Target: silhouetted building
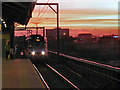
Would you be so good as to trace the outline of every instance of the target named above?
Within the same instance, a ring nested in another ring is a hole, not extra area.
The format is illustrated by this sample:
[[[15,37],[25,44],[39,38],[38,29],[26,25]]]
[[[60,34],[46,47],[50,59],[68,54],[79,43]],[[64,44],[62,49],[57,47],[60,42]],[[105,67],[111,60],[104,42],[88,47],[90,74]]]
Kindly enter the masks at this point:
[[[92,34],[90,33],[81,33],[83,34],[78,34],[78,40],[84,42],[93,40],[92,39]]]
[[[100,42],[105,42],[103,43],[107,42],[111,42],[114,41],[113,37],[105,36],[101,37],[100,38]]]
[[[100,37],[100,42],[114,42],[119,40],[119,36],[117,35],[103,35],[103,37]]]
[[[56,40],[57,36],[57,28],[53,29],[46,29],[46,36],[49,38],[55,38]],[[60,38],[64,36],[67,37],[69,37],[69,29],[63,29],[59,28],[59,34]]]

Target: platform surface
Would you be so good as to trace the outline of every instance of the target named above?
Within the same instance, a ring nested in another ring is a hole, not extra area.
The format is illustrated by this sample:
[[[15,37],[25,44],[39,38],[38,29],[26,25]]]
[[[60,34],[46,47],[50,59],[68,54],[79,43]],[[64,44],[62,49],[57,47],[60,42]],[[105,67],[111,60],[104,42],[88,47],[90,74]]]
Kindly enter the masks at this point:
[[[33,66],[29,59],[22,59],[8,60],[4,60],[3,58],[2,63],[2,88],[44,88],[44,89],[46,88],[42,81],[39,77],[34,68],[33,67]]]

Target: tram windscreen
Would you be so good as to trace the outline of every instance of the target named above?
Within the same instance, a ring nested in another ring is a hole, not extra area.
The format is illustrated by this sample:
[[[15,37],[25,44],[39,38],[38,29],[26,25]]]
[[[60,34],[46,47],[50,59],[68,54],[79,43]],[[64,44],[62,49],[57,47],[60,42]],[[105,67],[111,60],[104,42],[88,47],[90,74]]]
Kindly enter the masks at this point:
[[[29,40],[29,45],[31,45],[31,48],[40,48],[38,49],[43,48],[45,47],[45,45],[44,38],[42,36],[38,35],[32,35]]]

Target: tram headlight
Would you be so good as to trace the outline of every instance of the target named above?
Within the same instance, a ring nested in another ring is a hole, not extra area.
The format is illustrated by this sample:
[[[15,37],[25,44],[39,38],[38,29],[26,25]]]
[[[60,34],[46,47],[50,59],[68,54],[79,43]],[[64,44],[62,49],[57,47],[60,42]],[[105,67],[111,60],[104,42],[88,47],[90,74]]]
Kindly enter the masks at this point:
[[[32,51],[32,55],[35,55],[35,51]]]
[[[45,55],[45,51],[42,51],[41,54],[44,55]]]

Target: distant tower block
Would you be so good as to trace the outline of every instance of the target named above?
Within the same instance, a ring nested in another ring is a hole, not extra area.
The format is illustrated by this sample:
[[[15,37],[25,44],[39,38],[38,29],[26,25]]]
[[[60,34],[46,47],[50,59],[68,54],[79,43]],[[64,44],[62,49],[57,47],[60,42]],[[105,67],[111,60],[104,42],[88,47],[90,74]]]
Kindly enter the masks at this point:
[[[54,29],[46,29],[46,34],[48,38],[57,38],[57,29],[56,28]],[[69,37],[69,29],[63,29],[59,28],[59,34],[60,38],[64,36]]]

